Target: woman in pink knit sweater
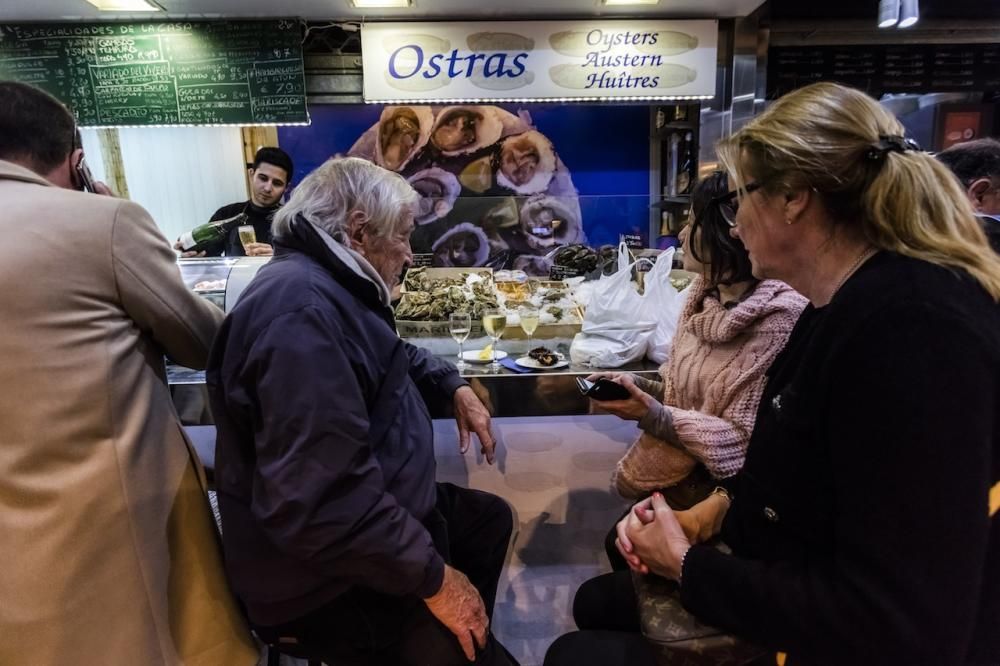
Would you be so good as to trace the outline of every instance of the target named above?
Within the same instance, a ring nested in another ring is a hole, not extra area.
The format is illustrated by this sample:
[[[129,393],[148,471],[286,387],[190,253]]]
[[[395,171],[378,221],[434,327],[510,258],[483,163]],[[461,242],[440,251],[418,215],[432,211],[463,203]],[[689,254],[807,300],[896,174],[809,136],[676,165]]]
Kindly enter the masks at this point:
[[[659,490],[674,509],[687,509],[702,501],[725,479],[741,470],[769,367],[784,345],[807,300],[781,281],[753,279],[749,257],[742,243],[730,235],[730,228],[712,199],[729,191],[726,173],[716,172],[699,182],[692,195],[692,221],[681,234],[684,250],[684,269],[697,273],[680,316],[669,359],[661,368],[661,382],[625,373],[600,373],[590,378],[605,376],[627,387],[632,395],[628,400],[596,402],[602,410],[639,422],[640,436],[616,467],[613,483],[623,496],[637,500]],[[627,564],[614,545],[616,533],[613,525],[604,544],[614,572],[584,582],[574,599],[574,618],[579,629],[638,630],[636,600]]]
[[[684,269],[698,274],[691,287],[677,327],[669,359],[661,369],[662,383],[621,373],[602,374],[628,387],[633,397],[627,400],[600,402],[600,408],[626,419],[638,420],[642,434],[618,464],[614,474],[615,486],[622,495],[635,500],[657,490],[662,491],[675,509],[687,509],[705,498],[720,480],[736,474],[742,466],[768,367],[784,346],[790,332],[807,300],[779,280],[754,280],[747,252],[740,241],[730,236],[730,228],[711,200],[729,190],[725,173],[716,172],[699,183],[692,196],[693,220],[681,233],[684,250]]]

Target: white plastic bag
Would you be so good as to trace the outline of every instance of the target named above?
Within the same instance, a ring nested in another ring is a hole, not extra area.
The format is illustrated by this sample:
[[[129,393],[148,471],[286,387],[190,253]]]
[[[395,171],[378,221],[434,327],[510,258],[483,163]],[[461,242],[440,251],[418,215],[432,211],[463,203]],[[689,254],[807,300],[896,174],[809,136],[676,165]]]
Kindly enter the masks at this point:
[[[643,296],[639,294],[631,280],[632,266],[627,246],[623,242],[619,247],[619,270],[611,276],[602,277],[593,288],[580,333],[576,335],[570,348],[570,357],[573,362],[599,368],[614,368],[642,358],[646,352],[649,338],[656,329],[657,323],[650,315]]]
[[[647,357],[654,362],[662,364],[667,360],[684,300],[672,285],[669,278],[673,262],[674,249],[670,248],[659,255],[653,267],[645,277],[645,303],[649,314],[656,322],[656,328],[648,340]]]

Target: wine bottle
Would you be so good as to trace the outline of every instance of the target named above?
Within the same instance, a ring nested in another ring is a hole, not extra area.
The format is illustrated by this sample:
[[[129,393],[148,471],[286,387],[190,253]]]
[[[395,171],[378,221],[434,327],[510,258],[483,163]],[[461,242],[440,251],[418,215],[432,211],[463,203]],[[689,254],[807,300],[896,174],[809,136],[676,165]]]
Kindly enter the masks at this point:
[[[234,217],[210,222],[199,226],[186,233],[182,234],[178,240],[183,252],[191,251],[198,252],[224,241],[232,229],[244,221],[246,214],[240,213]]]
[[[671,235],[673,224],[673,214],[667,210],[661,210],[661,221],[659,233],[660,236],[664,236]]]
[[[689,132],[684,135],[681,150],[681,156],[677,173],[677,181],[676,190],[678,195],[686,195],[690,193],[693,188],[696,168],[693,145],[693,134]]]
[[[666,183],[664,189],[664,196],[669,197],[673,197],[678,194],[677,187],[681,153],[680,148],[680,138],[678,134],[672,133],[668,141],[666,172]]]

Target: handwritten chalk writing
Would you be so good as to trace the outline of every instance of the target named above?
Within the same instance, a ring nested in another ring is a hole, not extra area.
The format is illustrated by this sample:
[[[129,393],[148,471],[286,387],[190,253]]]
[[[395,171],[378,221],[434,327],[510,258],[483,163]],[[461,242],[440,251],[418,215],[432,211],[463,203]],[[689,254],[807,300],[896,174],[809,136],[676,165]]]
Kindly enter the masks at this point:
[[[68,104],[82,126],[117,124],[127,125],[193,123],[303,122],[307,117],[299,22],[285,22],[279,31],[277,21],[187,22],[162,23],[78,24],[48,25],[0,25],[0,77],[35,83]]]

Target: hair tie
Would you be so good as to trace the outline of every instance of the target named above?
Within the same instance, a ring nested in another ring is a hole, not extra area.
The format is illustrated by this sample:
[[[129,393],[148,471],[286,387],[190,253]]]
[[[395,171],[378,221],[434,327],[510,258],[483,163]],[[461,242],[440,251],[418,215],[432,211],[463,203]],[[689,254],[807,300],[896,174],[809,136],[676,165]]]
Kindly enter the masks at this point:
[[[890,152],[895,152],[904,153],[908,151],[921,151],[922,149],[916,141],[910,138],[896,135],[880,135],[878,143],[869,147],[865,154],[865,159],[872,161],[881,161]]]

